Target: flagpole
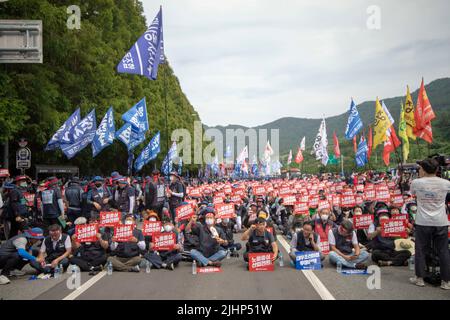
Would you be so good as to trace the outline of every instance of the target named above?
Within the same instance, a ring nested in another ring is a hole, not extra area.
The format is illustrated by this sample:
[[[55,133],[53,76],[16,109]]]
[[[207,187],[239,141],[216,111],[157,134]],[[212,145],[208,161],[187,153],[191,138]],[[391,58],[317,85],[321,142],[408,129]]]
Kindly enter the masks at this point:
[[[168,119],[167,100],[167,69],[168,65],[166,62],[164,65],[164,85],[163,83],[164,89],[164,98],[165,118],[165,122],[166,140],[166,144],[167,152],[169,152],[169,142],[168,123]],[[169,161],[168,160],[166,166],[167,166],[166,170],[167,174],[166,176],[168,179],[169,171]]]

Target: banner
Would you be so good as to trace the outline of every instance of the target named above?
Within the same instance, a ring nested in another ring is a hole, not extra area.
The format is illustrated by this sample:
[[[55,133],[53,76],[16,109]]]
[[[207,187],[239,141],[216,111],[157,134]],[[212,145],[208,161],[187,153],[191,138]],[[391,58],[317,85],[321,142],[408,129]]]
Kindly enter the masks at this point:
[[[121,223],[121,213],[117,211],[118,212],[111,212],[104,211],[100,212],[100,227],[115,227],[116,225]]]
[[[98,228],[98,224],[94,223],[95,224],[76,225],[75,228],[75,234],[77,242],[83,243],[86,242],[96,242],[97,240]]]
[[[161,233],[162,226],[162,222],[160,221],[151,221],[145,220],[143,224],[142,231],[143,235],[146,236],[152,236],[157,233]]]
[[[374,216],[370,214],[365,214],[361,215],[357,215],[353,216],[353,224],[354,228],[358,230],[361,229],[368,229],[373,222],[374,220]]]
[[[356,206],[356,201],[354,196],[352,195],[343,195],[341,198],[341,207],[352,207]]]
[[[209,273],[222,272],[222,269],[218,267],[197,267],[197,273],[201,273],[199,274],[205,273]]]
[[[321,265],[320,252],[316,251],[307,251],[301,252],[297,251],[296,253],[295,251],[296,256],[296,260],[295,265],[296,269],[301,270],[319,270],[321,269]]]
[[[128,242],[133,236],[133,231],[135,227],[134,225],[116,225],[114,228],[114,232],[113,241],[116,242]]]
[[[133,131],[132,126],[130,123],[126,123],[115,133],[115,137],[127,146],[127,150],[129,151],[133,150],[133,149],[144,141],[145,141],[145,133],[137,133]]]
[[[407,236],[407,232],[406,228],[408,223],[404,220],[400,220],[390,219],[382,223],[381,230],[382,231],[381,236],[384,237],[397,237],[406,238]]]
[[[177,155],[177,145],[175,141],[174,141],[171,146],[166,156],[163,161],[162,165],[161,166],[161,171],[167,176],[172,171],[172,167],[173,161]]]
[[[188,220],[195,214],[193,209],[191,205],[189,204],[185,204],[187,205],[182,205],[178,207],[175,209],[176,213],[176,221],[179,222],[184,220]]]
[[[329,157],[328,156],[327,148],[328,144],[325,119],[323,119],[319,128],[319,130],[315,140],[313,148],[313,152],[316,156],[316,160],[321,160],[321,163],[325,166],[327,165]]]
[[[156,234],[152,237],[153,249],[157,251],[169,251],[173,250],[173,249],[176,244],[176,237],[175,233],[171,232],[169,233],[164,233]]]
[[[252,190],[254,190],[253,194],[259,196],[264,196],[266,193],[266,188],[263,186],[257,186]]]
[[[234,218],[235,212],[235,207],[233,203],[225,203],[223,204],[216,204],[215,206],[216,218],[219,218],[223,219],[228,218]]]
[[[249,270],[250,272],[263,271],[274,271],[274,264],[272,261],[273,257],[273,253],[250,253],[248,254],[249,264]]]
[[[145,32],[130,49],[121,60],[117,66],[117,73],[125,73],[142,75],[152,80],[156,80],[159,64],[165,62],[164,51],[163,28],[162,17],[162,7],[154,19],[152,23]]]
[[[111,106],[106,113],[100,124],[97,129],[94,137],[92,142],[92,146],[93,158],[101,151],[106,147],[113,143],[115,136],[115,128],[113,112],[113,108]]]
[[[160,132],[158,131],[148,144],[142,151],[136,160],[134,166],[136,170],[136,171],[140,171],[144,165],[148,164],[148,163],[156,158],[160,151]]]

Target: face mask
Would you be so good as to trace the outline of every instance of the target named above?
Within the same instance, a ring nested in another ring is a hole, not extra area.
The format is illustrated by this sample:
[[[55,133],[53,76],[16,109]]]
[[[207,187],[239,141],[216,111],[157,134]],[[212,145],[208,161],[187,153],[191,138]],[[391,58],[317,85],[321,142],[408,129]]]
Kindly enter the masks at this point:
[[[295,232],[297,233],[301,231],[301,228],[295,228]]]
[[[125,223],[125,225],[132,225],[133,223],[133,221],[131,220],[126,220]]]
[[[23,188],[27,187],[27,182],[21,182],[20,185],[20,187],[25,187]]]
[[[207,225],[213,225],[214,223],[214,219],[208,218],[209,219],[205,219],[207,220],[205,221]]]
[[[156,221],[158,220],[154,217],[147,219],[150,221]]]
[[[225,223],[229,223],[229,218],[224,218],[223,221]]]
[[[218,218],[216,222],[219,224],[222,222],[222,219]]]
[[[353,214],[358,215],[362,215],[362,212],[358,211],[357,211]]]
[[[167,232],[171,232],[173,230],[173,226],[169,225],[165,225],[164,228],[165,231]]]
[[[327,221],[328,219],[328,215],[321,215],[321,220],[323,221]]]
[[[101,188],[102,186],[102,184],[96,184],[94,185],[98,188]]]

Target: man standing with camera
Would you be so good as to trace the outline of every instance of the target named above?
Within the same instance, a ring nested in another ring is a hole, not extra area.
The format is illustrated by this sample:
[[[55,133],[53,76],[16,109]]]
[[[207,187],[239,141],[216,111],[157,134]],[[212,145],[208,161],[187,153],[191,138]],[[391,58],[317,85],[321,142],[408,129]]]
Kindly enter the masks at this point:
[[[450,190],[450,181],[437,177],[437,172],[439,168],[439,162],[435,159],[426,159],[418,162],[419,166],[419,179],[414,180],[411,185],[411,192],[416,195],[417,201],[417,211],[415,223],[415,276],[409,280],[414,284],[422,287],[425,285],[423,279],[426,274],[426,255],[433,246],[439,258],[441,279],[441,289],[450,290],[450,256],[448,246],[448,219],[446,213],[445,202],[447,194]]]

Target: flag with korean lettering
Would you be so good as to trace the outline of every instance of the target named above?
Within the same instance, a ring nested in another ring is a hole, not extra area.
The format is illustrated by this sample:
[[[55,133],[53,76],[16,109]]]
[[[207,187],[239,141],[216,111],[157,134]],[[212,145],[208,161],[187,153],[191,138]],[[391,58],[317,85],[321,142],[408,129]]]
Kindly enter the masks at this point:
[[[140,171],[143,167],[145,165],[156,158],[160,151],[160,132],[158,131],[146,147],[145,147],[137,158],[134,165],[136,171]]]
[[[177,155],[177,146],[176,142],[173,142],[173,143],[162,163],[161,167],[161,171],[167,176],[172,170],[173,161]]]
[[[125,73],[142,75],[152,80],[156,80],[159,64],[165,62],[164,51],[163,29],[162,16],[162,7],[149,27],[145,32],[130,49],[125,55],[117,66],[117,71],[120,73]]]
[[[367,164],[368,162],[367,154],[368,152],[368,147],[366,142],[363,136],[361,136],[360,143],[359,143],[357,151],[355,155],[355,159],[357,166],[357,167],[361,167]]]
[[[128,123],[126,123],[116,132],[115,137],[127,146],[127,150],[130,151],[132,150],[145,140],[145,133],[137,133],[132,129],[132,125]]]
[[[358,133],[363,127],[363,123],[359,115],[356,105],[352,98],[349,111],[349,115],[345,132],[345,138],[348,140],[352,140]]]
[[[115,128],[113,112],[113,108],[111,106],[106,113],[100,124],[97,129],[94,137],[92,142],[92,146],[93,158],[101,151],[106,147],[113,143],[115,136]]]
[[[77,125],[81,119],[80,114],[80,108],[78,108],[64,123],[57,131],[48,142],[45,151],[56,150],[54,149],[60,148],[61,144],[64,143],[68,144],[73,142],[71,134],[71,129]]]
[[[144,133],[149,130],[149,126],[147,114],[147,110],[145,97],[125,113],[122,116],[122,120],[128,123],[132,126],[132,130],[137,133],[140,134]]]
[[[61,149],[68,159],[72,158],[79,152],[92,142],[96,133],[97,126],[96,121],[95,109],[93,109],[88,115],[75,126],[71,130],[70,134],[73,142],[69,144],[61,144]]]

